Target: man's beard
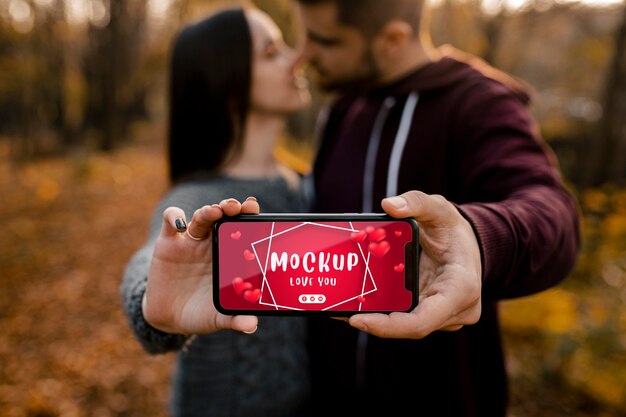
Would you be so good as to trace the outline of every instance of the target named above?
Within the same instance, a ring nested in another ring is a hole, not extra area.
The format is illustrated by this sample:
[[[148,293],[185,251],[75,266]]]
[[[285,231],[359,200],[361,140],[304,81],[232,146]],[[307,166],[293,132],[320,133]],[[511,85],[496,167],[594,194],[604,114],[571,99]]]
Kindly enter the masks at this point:
[[[325,92],[349,93],[354,92],[365,91],[375,86],[379,83],[381,76],[381,72],[373,56],[371,49],[368,47],[365,51],[361,63],[361,71],[349,77],[335,79],[324,76],[324,70],[314,66],[321,76],[317,83],[318,88]]]

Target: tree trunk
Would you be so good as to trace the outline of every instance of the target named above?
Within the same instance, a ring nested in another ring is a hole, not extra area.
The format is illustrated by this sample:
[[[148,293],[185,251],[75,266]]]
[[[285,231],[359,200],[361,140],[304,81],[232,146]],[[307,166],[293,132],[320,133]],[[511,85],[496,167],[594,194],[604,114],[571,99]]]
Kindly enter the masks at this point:
[[[110,20],[104,28],[92,27],[89,34],[92,46],[89,54],[86,59],[84,71],[88,86],[88,94],[85,128],[93,128],[98,134],[100,150],[111,150],[127,139],[128,127],[132,121],[146,115],[144,99],[146,92],[144,86],[136,84],[140,53],[143,44],[145,25],[145,0],[115,0],[110,3]]]
[[[588,141],[588,147],[583,155],[590,155],[584,164],[583,187],[598,186],[607,182],[622,182],[626,177],[626,4],[623,10],[623,17],[615,37],[614,53],[607,72],[603,102],[603,114],[592,135]]]
[[[626,4],[623,10],[623,17],[616,41],[614,64],[613,66],[615,73],[614,89],[610,89],[610,93],[613,97],[611,101],[612,108],[609,110],[613,113],[614,123],[611,133],[614,152],[612,154],[613,158],[609,167],[608,180],[615,182],[623,182],[626,178]]]

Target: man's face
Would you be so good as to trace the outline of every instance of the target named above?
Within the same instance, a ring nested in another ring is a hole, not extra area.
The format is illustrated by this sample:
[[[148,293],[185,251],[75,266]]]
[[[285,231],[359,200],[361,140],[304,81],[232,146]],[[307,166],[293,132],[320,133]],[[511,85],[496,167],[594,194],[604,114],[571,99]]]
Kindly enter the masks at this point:
[[[314,79],[322,90],[331,91],[343,91],[356,87],[369,85],[375,82],[380,76],[372,50],[371,45],[355,27],[344,25],[338,22],[337,15],[337,6],[330,1],[316,5],[308,5],[298,4],[299,13],[306,35],[302,53],[302,59],[308,62]]]

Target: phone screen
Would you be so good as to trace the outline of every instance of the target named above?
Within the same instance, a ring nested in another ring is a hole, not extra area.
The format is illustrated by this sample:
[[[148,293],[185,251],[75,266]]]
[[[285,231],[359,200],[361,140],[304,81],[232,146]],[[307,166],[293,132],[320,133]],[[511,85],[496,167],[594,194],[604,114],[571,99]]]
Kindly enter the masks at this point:
[[[282,313],[303,314],[313,312],[343,315],[365,312],[411,311],[417,303],[417,261],[418,257],[417,226],[413,219],[394,219],[390,217],[374,215],[338,216],[312,215],[284,216],[262,215],[244,215],[225,219],[214,224],[213,237],[214,298],[217,309],[228,314],[267,314]]]

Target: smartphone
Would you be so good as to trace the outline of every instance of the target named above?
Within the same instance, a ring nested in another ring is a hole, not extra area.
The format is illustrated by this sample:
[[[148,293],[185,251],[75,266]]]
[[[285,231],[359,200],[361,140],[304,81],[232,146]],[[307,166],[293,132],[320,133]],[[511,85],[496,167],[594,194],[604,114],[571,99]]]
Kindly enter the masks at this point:
[[[407,312],[413,310],[418,302],[419,229],[414,218],[396,219],[384,214],[281,214],[265,213],[225,217],[214,223],[212,231],[214,302],[218,311],[230,315],[246,314],[261,315],[311,315],[348,316],[358,313],[373,312],[388,313],[396,311]]]

